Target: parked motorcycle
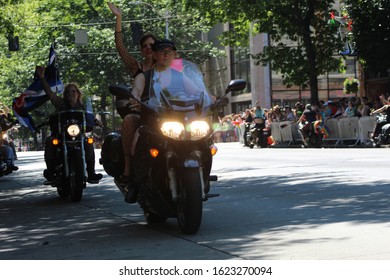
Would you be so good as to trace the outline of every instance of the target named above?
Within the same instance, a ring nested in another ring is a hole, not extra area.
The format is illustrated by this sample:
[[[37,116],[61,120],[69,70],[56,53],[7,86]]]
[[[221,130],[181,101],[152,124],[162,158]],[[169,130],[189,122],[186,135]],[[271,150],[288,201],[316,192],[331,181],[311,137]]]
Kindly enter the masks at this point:
[[[210,175],[212,164],[212,156],[218,151],[213,142],[213,122],[216,121],[217,109],[220,103],[214,103],[203,82],[203,75],[195,64],[183,60],[178,70],[177,65],[173,71],[178,71],[185,77],[189,77],[199,91],[196,95],[184,90],[177,85],[178,91],[169,91],[165,89],[155,93],[154,86],[150,86],[151,90],[147,101],[141,102],[141,125],[135,134],[140,136],[135,138],[136,144],[133,156],[134,168],[131,175],[135,184],[141,184],[137,201],[143,209],[146,221],[150,223],[164,221],[169,218],[177,218],[179,226],[182,232],[188,234],[196,233],[200,227],[202,216],[203,202],[216,195],[210,194],[210,181],[217,181],[217,176]],[[123,169],[123,158],[121,151],[121,136],[117,133],[111,133],[105,138],[102,148],[100,161],[107,173],[112,176],[118,176]],[[110,92],[117,96],[132,96],[128,87],[118,85],[110,87]],[[242,80],[232,80],[225,93],[245,88],[246,82]],[[126,189],[117,184],[122,193],[126,196]]]
[[[59,112],[51,117],[49,121],[43,124],[50,124],[55,133],[55,137],[50,137],[51,142],[50,143],[56,152],[55,172],[54,173],[53,180],[47,183],[56,188],[60,197],[64,198],[70,196],[71,202],[78,202],[82,200],[83,191],[86,186],[87,179],[85,153],[84,145],[93,145],[94,140],[93,137],[86,136],[86,113],[82,110],[65,110]]]

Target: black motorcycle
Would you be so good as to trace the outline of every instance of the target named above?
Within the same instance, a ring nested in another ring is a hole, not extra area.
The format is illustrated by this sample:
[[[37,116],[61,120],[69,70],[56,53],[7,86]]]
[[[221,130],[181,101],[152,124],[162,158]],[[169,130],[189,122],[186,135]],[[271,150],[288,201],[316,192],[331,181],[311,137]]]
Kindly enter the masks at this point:
[[[376,122],[374,131],[370,139],[372,143],[373,147],[380,147],[383,145],[389,145],[390,143],[390,123],[388,123],[386,114],[377,114],[376,117]]]
[[[256,121],[257,119],[258,118],[254,118],[254,123],[247,123],[244,125],[249,126],[248,131],[246,135],[247,144],[249,148],[253,148],[255,145],[258,147],[264,148],[268,146],[268,139],[269,133],[267,128],[265,127],[264,120],[260,121]]]
[[[212,164],[212,158],[217,149],[213,142],[213,122],[217,122],[217,108],[220,103],[214,103],[203,82],[203,76],[196,65],[187,61],[182,61],[181,69],[174,69],[191,80],[200,91],[196,94],[184,91],[169,91],[165,89],[155,94],[157,88],[152,84],[150,88],[149,99],[141,103],[141,125],[135,135],[139,135],[134,153],[134,168],[132,172],[133,184],[140,186],[137,203],[138,202],[143,209],[146,221],[150,223],[164,221],[169,218],[177,218],[179,226],[182,232],[188,234],[196,233],[200,227],[202,216],[203,202],[216,195],[210,194],[210,181],[217,181],[217,176],[210,175]],[[106,137],[102,147],[101,162],[106,172],[113,177],[120,175],[118,170],[123,171],[123,156],[121,156],[121,136],[117,133],[112,133]],[[110,86],[110,92],[117,96],[131,96],[130,89],[122,86]],[[246,82],[242,80],[234,80],[228,86],[226,93],[235,90],[241,90],[246,87]],[[126,189],[117,184],[122,193],[126,195]]]
[[[55,132],[54,137],[50,137],[51,142],[50,143],[56,152],[56,159],[54,176],[52,181],[47,183],[55,187],[60,197],[64,198],[70,196],[72,202],[78,202],[82,200],[83,191],[86,186],[87,178],[86,170],[85,151],[84,145],[93,145],[94,139],[85,135],[86,131],[86,122],[85,111],[81,110],[66,110],[58,112],[57,114],[51,116],[50,120],[45,124],[49,124]]]
[[[322,147],[323,132],[322,132],[320,127],[319,125],[319,121],[311,122],[304,121],[299,123],[298,127],[303,139],[303,147],[308,148],[318,148]]]

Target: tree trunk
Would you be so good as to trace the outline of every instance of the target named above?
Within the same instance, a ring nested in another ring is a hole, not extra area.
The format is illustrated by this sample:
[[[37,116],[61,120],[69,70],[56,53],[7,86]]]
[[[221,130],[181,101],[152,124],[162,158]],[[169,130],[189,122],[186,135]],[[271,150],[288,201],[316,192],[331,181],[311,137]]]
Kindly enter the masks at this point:
[[[309,67],[309,83],[311,95],[311,100],[309,101],[313,104],[317,103],[319,101],[318,90],[318,74],[316,60],[316,52],[311,39],[310,32],[310,26],[307,26],[306,30],[303,35],[303,41],[306,52],[306,56],[308,61]]]

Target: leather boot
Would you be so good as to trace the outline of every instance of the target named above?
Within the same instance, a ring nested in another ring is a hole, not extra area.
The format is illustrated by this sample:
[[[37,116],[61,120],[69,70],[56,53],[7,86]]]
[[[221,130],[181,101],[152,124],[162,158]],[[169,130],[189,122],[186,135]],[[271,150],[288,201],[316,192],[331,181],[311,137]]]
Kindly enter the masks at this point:
[[[102,179],[103,175],[100,173],[95,173],[95,163],[92,159],[92,161],[87,161],[86,164],[87,165],[88,181],[90,183],[97,183]]]

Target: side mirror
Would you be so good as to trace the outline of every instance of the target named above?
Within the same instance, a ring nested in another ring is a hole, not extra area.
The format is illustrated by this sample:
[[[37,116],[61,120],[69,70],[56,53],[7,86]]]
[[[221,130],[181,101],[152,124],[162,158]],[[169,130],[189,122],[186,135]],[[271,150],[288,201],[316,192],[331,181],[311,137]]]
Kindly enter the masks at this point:
[[[213,111],[214,110],[220,106],[223,105],[227,105],[229,102],[227,98],[226,97],[227,94],[232,91],[236,91],[243,90],[246,86],[246,81],[242,79],[234,79],[236,80],[231,80],[231,81],[228,86],[223,97],[215,102],[212,107]]]
[[[235,91],[243,90],[246,86],[246,81],[241,79],[235,79],[230,82],[227,88],[226,93],[228,92]]]

